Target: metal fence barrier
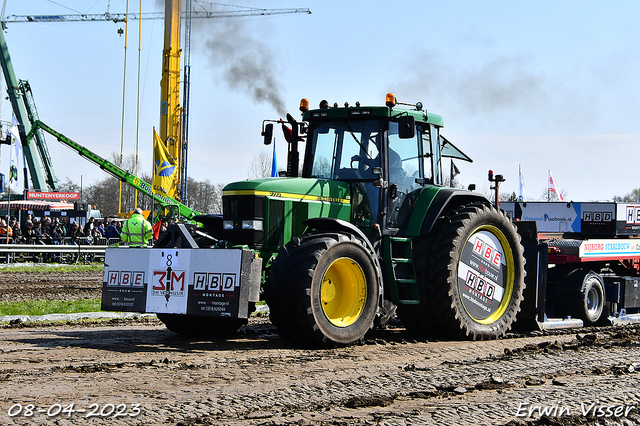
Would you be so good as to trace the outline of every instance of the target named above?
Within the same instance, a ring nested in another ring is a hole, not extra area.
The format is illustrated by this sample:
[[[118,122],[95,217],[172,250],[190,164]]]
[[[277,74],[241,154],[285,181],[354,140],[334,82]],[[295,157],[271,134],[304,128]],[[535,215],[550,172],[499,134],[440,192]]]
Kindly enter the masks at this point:
[[[111,240],[101,239],[97,242],[103,244],[89,244],[86,240],[82,241],[78,241],[78,244],[0,244],[0,263],[33,262],[44,262],[74,264],[83,263],[100,262],[104,261],[105,250],[109,244],[114,243],[119,241],[119,239]]]

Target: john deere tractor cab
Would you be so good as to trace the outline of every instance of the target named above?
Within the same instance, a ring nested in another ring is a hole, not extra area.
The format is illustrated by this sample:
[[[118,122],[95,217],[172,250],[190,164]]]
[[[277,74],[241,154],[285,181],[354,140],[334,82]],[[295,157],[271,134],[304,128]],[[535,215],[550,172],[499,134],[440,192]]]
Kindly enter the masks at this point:
[[[386,320],[395,310],[407,329],[416,334],[482,339],[499,337],[509,329],[519,309],[524,283],[524,259],[520,238],[509,219],[480,194],[443,186],[442,157],[472,161],[439,133],[444,125],[441,117],[425,111],[421,105],[398,104],[393,94],[388,94],[385,106],[331,106],[324,100],[318,109],[310,110],[306,100],[301,101],[302,120],[274,121],[282,126],[288,145],[286,176],[231,183],[223,189],[223,218],[195,217],[205,225],[188,234],[162,238],[153,250],[165,250],[147,262],[165,261],[168,247],[184,267],[183,294],[169,290],[169,282],[152,286],[137,307],[146,303],[170,329],[184,334],[225,332],[246,320],[253,304],[263,295],[270,309],[270,318],[281,336],[300,345],[350,344],[363,338],[367,331]],[[140,250],[108,259],[106,269],[123,270],[145,262]],[[166,276],[179,273],[174,268],[156,269],[150,264],[148,275]],[[265,122],[262,133],[267,144],[272,142],[274,122]],[[181,307],[167,308],[178,294],[186,298]],[[227,278],[230,284],[226,293],[222,284]],[[185,227],[171,232],[185,234]]]
[[[441,160],[438,131],[442,124],[441,117],[423,112],[418,105],[417,110],[406,111],[389,120],[389,107],[347,108],[340,110],[343,114],[323,114],[324,111],[305,112],[304,120],[309,122],[308,137],[302,176],[317,179],[331,179],[351,182],[353,223],[364,229],[373,225],[389,228],[398,228],[406,218],[399,215],[401,206],[409,194],[425,184],[442,185]],[[394,106],[394,100],[388,100],[388,105]],[[416,117],[419,123],[416,127]]]

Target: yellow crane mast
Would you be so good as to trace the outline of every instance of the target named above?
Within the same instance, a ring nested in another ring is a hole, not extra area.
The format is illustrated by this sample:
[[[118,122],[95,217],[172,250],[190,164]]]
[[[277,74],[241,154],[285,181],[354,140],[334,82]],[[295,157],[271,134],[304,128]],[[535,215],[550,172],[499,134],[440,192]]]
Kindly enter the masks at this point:
[[[175,190],[179,187],[179,173],[181,162],[181,123],[180,90],[180,56],[181,52],[180,41],[181,0],[165,0],[165,25],[160,104],[160,138],[167,148],[169,153],[176,163],[173,176],[174,184],[172,194],[166,194],[172,197],[176,196]],[[158,160],[154,157],[154,164]]]

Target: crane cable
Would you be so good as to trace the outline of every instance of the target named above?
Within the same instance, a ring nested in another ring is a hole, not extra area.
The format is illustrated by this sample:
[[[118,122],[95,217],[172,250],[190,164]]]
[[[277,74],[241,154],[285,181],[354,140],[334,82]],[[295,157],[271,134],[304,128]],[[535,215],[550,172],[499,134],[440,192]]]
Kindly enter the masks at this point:
[[[125,105],[126,81],[127,48],[128,27],[129,5],[129,0],[127,0],[126,5],[125,31],[124,50],[124,60],[123,83],[122,108],[121,125],[121,136],[120,165],[119,163],[120,168],[123,168],[124,131]],[[122,180],[119,183],[119,202],[118,213],[120,217],[122,213]]]

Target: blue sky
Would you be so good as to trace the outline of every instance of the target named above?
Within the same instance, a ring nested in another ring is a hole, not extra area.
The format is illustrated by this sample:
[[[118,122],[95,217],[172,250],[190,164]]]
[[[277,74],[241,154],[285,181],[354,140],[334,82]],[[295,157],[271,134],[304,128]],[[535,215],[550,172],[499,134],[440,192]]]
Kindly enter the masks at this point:
[[[422,102],[429,111],[444,116],[444,135],[475,160],[471,163],[456,163],[461,184],[476,183],[479,191],[488,193],[487,170],[506,176],[501,192],[517,192],[518,164],[522,164],[528,199],[539,199],[545,190],[549,169],[568,198],[575,201],[608,200],[640,186],[640,169],[636,155],[640,142],[640,83],[636,73],[640,65],[640,1],[406,1],[402,2],[287,0],[278,2],[238,1],[237,5],[268,8],[309,7],[313,15],[302,14],[195,21],[192,37],[192,87],[189,176],[219,184],[247,178],[250,161],[265,149],[260,136],[261,120],[283,117],[286,110],[297,117],[299,101],[304,96],[315,106],[323,99],[344,104],[383,105],[386,92],[394,92],[400,102]],[[10,23],[5,36],[18,78],[30,81],[41,120],[106,158],[120,151],[123,75],[124,39],[116,33],[123,24],[93,22],[85,23]],[[141,62],[140,169],[151,172],[152,128],[159,124],[159,88],[163,39],[163,21],[143,21]],[[132,21],[129,28],[125,109],[125,155],[135,152],[138,45],[138,22]],[[108,0],[7,1],[5,15],[88,13],[105,13]],[[57,177],[91,184],[106,174],[49,137],[48,144]],[[230,66],[250,60],[260,65],[260,82],[233,81],[243,75],[228,72]],[[264,102],[254,99],[249,84],[272,85]],[[161,0],[142,1],[143,13],[163,10]],[[285,165],[286,147],[281,137],[277,142],[279,164]],[[126,0],[112,0],[110,12],[124,12]],[[7,174],[10,156],[4,145],[0,169]],[[2,119],[9,120],[10,104],[3,100]],[[138,11],[140,3],[130,0],[130,10]]]

